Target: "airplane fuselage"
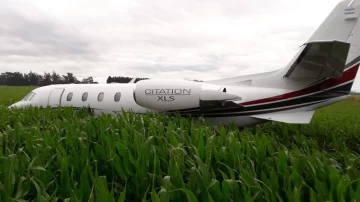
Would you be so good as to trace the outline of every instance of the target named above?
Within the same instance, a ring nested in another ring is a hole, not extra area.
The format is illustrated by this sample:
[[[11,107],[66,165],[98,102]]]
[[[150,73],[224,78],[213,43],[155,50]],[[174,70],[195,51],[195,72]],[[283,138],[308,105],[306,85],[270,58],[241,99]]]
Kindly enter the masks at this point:
[[[189,103],[192,99],[196,105],[199,101],[197,97],[199,93],[190,91],[193,90],[185,87],[171,88],[151,88],[141,89],[145,96],[151,96],[146,100],[151,99],[160,106],[165,105],[171,106],[173,110],[164,110],[140,106],[136,100],[135,94],[137,87],[138,83],[120,84],[65,84],[51,85],[37,88],[22,100],[9,107],[24,107],[29,106],[58,108],[56,107],[73,107],[77,108],[90,107],[96,116],[109,113],[114,114],[121,113],[123,110],[139,114],[164,112],[170,114],[179,113],[186,116],[201,117],[205,118],[215,125],[222,124],[234,124],[240,127],[262,123],[272,120],[254,117],[260,114],[268,114],[281,113],[285,116],[296,116],[296,112],[307,111],[312,111],[318,108],[346,99],[349,95],[339,94],[334,94],[335,91],[329,91],[332,95],[319,92],[312,96],[303,96],[299,94],[300,99],[295,97],[288,99],[283,96],[293,92],[294,90],[279,88],[270,88],[246,86],[220,85],[222,86],[210,85],[215,87],[211,92],[216,92],[217,86],[220,89],[226,89],[226,94],[238,96],[238,100],[226,101],[225,106],[213,105],[203,109],[200,107],[182,108],[176,109],[176,103],[170,103],[177,99],[182,99],[181,103]],[[260,104],[252,102],[270,98],[274,98],[279,99]]]
[[[348,98],[358,70],[360,61],[360,23],[358,19],[360,15],[360,0],[346,0],[339,3],[310,38],[307,42],[303,44],[288,64],[281,69],[272,72],[199,82],[179,80],[160,80],[156,79],[142,80],[136,83],[120,84],[70,84],[45,86],[37,88],[22,100],[9,107],[24,107],[29,105],[43,107],[91,107],[97,116],[102,113],[117,113],[123,110],[143,114],[148,112],[172,114],[177,113],[184,116],[204,117],[214,124],[228,124],[233,123],[238,126],[245,126],[270,121],[304,124],[309,123],[316,109],[335,103]]]

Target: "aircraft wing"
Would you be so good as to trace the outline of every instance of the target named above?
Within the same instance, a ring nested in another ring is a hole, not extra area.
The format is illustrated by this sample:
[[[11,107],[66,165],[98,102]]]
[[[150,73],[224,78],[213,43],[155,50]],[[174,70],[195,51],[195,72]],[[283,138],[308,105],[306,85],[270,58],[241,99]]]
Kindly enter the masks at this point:
[[[304,79],[337,78],[340,78],[344,70],[347,57],[350,48],[350,44],[344,42],[333,40],[335,41],[315,41],[304,44],[305,47],[284,76],[293,79],[301,80]]]
[[[308,111],[304,112],[297,112],[277,113],[273,113],[254,115],[250,117],[261,119],[281,122],[295,124],[306,124],[310,123],[314,113],[314,111]]]

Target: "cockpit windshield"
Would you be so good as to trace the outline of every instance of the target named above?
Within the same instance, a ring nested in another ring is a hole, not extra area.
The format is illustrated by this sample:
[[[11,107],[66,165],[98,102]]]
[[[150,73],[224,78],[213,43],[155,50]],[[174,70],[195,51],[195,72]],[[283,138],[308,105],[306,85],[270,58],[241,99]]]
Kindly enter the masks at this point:
[[[35,94],[34,92],[30,92],[29,94],[24,97],[21,101],[30,101],[32,99]]]

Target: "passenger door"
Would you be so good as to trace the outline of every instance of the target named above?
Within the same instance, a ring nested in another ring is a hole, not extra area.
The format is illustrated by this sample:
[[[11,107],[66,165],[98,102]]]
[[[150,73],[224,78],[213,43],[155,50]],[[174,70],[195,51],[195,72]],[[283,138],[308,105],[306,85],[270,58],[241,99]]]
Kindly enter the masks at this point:
[[[64,90],[63,88],[55,88],[57,89],[53,89],[50,94],[48,100],[48,105],[52,107],[57,107],[61,106],[60,100]]]

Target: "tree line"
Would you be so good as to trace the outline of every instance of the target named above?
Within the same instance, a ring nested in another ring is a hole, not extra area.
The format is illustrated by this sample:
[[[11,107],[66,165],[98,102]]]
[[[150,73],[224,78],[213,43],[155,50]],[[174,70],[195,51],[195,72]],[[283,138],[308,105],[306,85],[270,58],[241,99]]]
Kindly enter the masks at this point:
[[[130,77],[115,76],[113,77],[109,76],[107,79],[107,83],[128,83],[134,78]],[[141,80],[150,79],[148,78],[136,78],[134,82],[135,83]]]
[[[72,83],[79,84],[97,84],[98,82],[94,80],[92,76],[79,80],[72,72],[68,72],[64,75],[59,74],[54,71],[51,73],[46,73],[45,71],[43,75],[30,71],[29,73],[11,72],[0,73],[0,85],[17,86],[30,86],[28,85],[37,86],[43,86],[55,84],[68,84]],[[114,76],[108,76],[106,83],[129,83],[133,79],[132,77]],[[135,78],[134,84],[135,83],[141,80],[150,79],[148,78]],[[199,82],[203,82],[195,79],[194,81]]]
[[[99,83],[95,81],[94,82],[93,77],[91,77],[83,78],[81,81],[76,78],[73,73],[69,72],[64,75],[61,75],[53,71],[52,73],[46,73],[46,71],[43,75],[30,71],[29,73],[11,72],[0,73],[0,85],[19,86],[26,86],[30,85],[37,86],[44,86],[54,84],[59,84],[82,83]]]
[[[107,83],[128,83],[134,78],[130,77],[115,76],[113,77],[109,76],[107,79]],[[136,83],[141,80],[151,79],[149,78],[136,78],[134,82],[135,83]],[[186,80],[198,82],[204,82],[201,80],[193,79],[195,80],[188,79],[184,79]]]
[[[31,85],[36,86],[43,86],[55,84],[68,84],[72,83],[79,84],[97,84],[98,82],[93,80],[92,76],[79,80],[73,73],[69,72],[64,75],[59,74],[54,71],[51,73],[46,73],[45,71],[43,75],[30,71],[29,73],[11,72],[0,73],[0,85],[17,86],[27,86]],[[130,82],[133,78],[131,77],[113,76],[113,77],[109,76],[106,83],[126,83]],[[141,80],[146,79],[150,78],[136,78],[135,83]]]

